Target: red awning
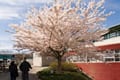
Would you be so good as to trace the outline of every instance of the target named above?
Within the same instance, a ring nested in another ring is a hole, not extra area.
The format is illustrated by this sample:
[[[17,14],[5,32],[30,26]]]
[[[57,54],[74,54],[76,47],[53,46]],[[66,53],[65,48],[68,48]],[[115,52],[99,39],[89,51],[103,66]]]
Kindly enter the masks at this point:
[[[116,44],[113,44],[100,46],[97,47],[99,51],[100,50],[116,50],[120,49],[120,43]]]
[[[71,51],[67,53],[63,56],[67,56],[76,55],[76,52],[72,51]]]

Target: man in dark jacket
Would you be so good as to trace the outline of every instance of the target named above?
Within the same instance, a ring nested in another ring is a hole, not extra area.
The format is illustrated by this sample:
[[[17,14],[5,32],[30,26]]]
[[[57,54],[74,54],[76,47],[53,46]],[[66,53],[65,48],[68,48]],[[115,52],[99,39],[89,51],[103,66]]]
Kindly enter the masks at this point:
[[[9,66],[10,78],[10,80],[16,80],[16,77],[18,77],[18,71],[17,66],[13,60]]]
[[[26,58],[24,58],[24,60],[20,65],[19,67],[22,72],[22,80],[29,80],[29,74],[28,73],[31,68],[32,70],[32,68],[29,62],[26,61]]]

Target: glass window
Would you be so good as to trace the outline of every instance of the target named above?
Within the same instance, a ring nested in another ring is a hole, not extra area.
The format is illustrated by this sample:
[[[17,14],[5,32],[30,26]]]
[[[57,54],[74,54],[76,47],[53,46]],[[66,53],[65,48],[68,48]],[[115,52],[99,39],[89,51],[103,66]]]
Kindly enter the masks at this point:
[[[107,39],[107,35],[104,35],[104,39]]]
[[[116,32],[106,34],[105,36],[104,34],[104,39],[108,39],[114,37],[120,36],[120,31],[116,31]]]
[[[120,50],[115,50],[115,53],[120,53]]]
[[[114,58],[110,57],[112,58],[105,58],[105,61],[114,61]]]
[[[110,34],[110,38],[115,37],[116,36],[115,32],[111,33]]]
[[[117,31],[117,36],[120,36],[120,31]]]

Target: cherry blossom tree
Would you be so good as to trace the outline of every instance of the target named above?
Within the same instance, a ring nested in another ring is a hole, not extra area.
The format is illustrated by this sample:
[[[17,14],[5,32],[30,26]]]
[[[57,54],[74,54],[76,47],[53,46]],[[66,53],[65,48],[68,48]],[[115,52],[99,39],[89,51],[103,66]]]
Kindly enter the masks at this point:
[[[42,8],[39,9],[33,8],[27,14],[26,18],[24,22],[20,24],[11,24],[11,26],[14,30],[15,31],[13,35],[14,35],[15,39],[14,38],[15,43],[15,47],[19,48],[20,49],[28,49],[32,51],[38,52],[42,55],[48,55],[53,57],[56,58],[56,59],[58,63],[58,71],[61,71],[61,64],[63,56],[67,54],[70,51],[74,51],[77,53],[82,53],[86,51],[84,50],[90,50],[86,52],[89,52],[94,50],[92,48],[94,47],[93,42],[95,40],[99,40],[101,35],[102,33],[103,35],[103,22],[107,19],[105,18],[111,14],[112,13],[105,13],[104,4],[104,0],[96,0],[98,1],[92,0],[88,2],[87,2],[79,0],[54,0],[53,3],[51,3],[48,7],[47,5]]]

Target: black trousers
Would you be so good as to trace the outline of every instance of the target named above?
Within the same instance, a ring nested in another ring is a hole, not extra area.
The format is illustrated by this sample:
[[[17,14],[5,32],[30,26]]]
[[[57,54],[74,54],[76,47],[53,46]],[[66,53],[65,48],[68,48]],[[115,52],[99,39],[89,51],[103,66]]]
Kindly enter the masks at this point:
[[[22,80],[29,80],[29,76],[28,71],[26,72],[22,72]]]
[[[16,76],[12,74],[10,74],[10,80],[16,80]]]

